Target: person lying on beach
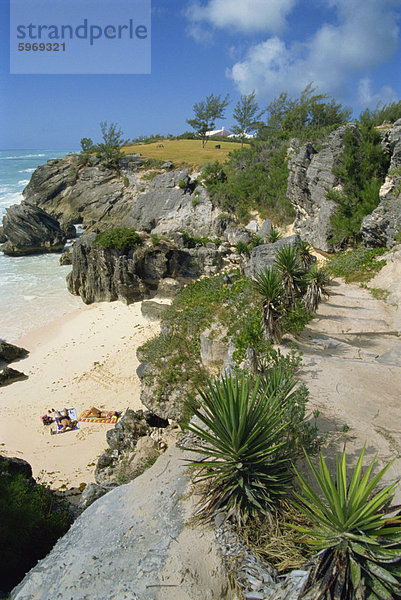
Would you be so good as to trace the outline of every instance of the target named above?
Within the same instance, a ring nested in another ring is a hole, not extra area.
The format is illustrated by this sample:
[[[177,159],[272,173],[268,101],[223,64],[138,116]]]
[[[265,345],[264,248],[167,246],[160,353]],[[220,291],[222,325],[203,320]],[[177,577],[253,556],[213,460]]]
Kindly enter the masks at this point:
[[[86,415],[86,417],[104,418],[109,418],[114,416],[119,417],[121,413],[117,411],[107,411],[98,409],[95,407],[91,407]]]
[[[77,426],[77,422],[76,420],[72,421],[70,417],[66,408],[64,408],[64,415],[62,415],[60,411],[56,411],[52,409],[58,418],[62,428],[61,432],[64,432],[68,430],[66,429],[73,429]]]

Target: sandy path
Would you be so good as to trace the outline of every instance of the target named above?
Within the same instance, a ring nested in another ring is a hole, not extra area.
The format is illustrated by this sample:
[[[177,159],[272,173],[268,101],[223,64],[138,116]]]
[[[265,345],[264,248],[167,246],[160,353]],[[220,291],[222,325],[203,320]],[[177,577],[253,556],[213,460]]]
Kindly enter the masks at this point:
[[[118,302],[92,305],[65,316],[58,321],[19,339],[18,344],[30,350],[30,356],[11,365],[29,375],[28,379],[0,388],[0,453],[26,459],[32,466],[35,477],[57,489],[73,488],[84,482],[94,481],[93,474],[96,461],[107,445],[105,439],[106,431],[114,425],[80,423],[80,430],[54,436],[50,436],[50,427],[43,426],[39,417],[52,408],[75,407],[78,415],[85,409],[94,406],[100,408],[120,410],[140,408],[140,383],[136,373],[137,365],[136,348],[158,332],[159,325],[142,317],[139,303],[128,306]]]
[[[369,291],[356,285],[347,285],[335,279],[328,301],[321,304],[317,315],[303,332],[298,345],[304,354],[302,377],[310,391],[310,410],[319,409],[321,415],[318,421],[319,428],[329,432],[328,449],[325,453],[334,461],[335,454],[341,451],[346,440],[348,453],[353,461],[365,442],[367,460],[378,454],[378,464],[382,465],[395,458],[386,480],[393,481],[401,477],[401,365],[400,314],[396,307],[373,298]],[[401,503],[401,486],[399,486],[396,500]],[[348,433],[343,432],[343,425],[350,427]]]

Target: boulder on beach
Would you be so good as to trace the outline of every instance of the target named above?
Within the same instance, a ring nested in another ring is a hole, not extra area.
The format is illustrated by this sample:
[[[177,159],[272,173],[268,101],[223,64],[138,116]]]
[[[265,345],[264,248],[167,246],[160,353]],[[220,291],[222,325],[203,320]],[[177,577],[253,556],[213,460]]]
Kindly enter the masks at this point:
[[[28,378],[26,377],[28,376],[21,372],[16,370],[9,367],[5,367],[4,369],[0,371],[0,387],[7,385],[19,380]]]
[[[25,349],[6,342],[0,339],[0,361],[2,360],[8,363],[18,359],[23,358],[27,356],[29,352]]]
[[[67,240],[65,232],[61,229],[58,221],[40,208],[23,201],[20,205],[14,205],[6,209],[6,214],[3,219],[3,232],[7,240],[0,248],[6,255],[15,256],[22,256],[32,254],[54,252],[58,252],[62,250]]]

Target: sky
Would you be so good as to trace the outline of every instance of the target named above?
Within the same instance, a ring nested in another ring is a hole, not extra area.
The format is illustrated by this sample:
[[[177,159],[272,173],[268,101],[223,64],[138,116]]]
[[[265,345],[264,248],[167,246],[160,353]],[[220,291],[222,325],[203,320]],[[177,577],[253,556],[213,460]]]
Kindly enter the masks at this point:
[[[226,119],[215,123],[228,129],[233,124],[232,113],[240,95],[255,92],[260,107],[264,108],[284,90],[295,98],[311,81],[319,92],[332,96],[339,102],[353,109],[355,117],[366,108],[401,100],[401,59],[400,36],[401,0],[151,0],[151,74],[30,75],[10,74],[10,47],[9,0],[0,0],[0,149],[78,149],[81,137],[91,137],[95,142],[100,141],[100,121],[117,122],[127,139],[159,133],[176,135],[191,129],[185,120],[193,116],[193,105],[211,93],[225,95],[229,93],[231,102],[226,111]],[[114,0],[101,0],[109,3],[112,16]],[[74,0],[61,0],[65,4]]]

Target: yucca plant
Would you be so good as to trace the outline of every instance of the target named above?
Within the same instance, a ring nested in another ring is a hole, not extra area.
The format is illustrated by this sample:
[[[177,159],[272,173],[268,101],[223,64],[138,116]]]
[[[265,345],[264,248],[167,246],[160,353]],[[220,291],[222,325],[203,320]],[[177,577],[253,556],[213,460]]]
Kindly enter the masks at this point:
[[[281,239],[282,236],[281,235],[279,230],[272,227],[268,237],[268,241],[271,243],[274,243]]]
[[[255,275],[254,286],[256,290],[262,299],[262,324],[265,336],[268,340],[279,343],[282,337],[282,298],[283,292],[282,279],[279,273],[273,267],[267,267]]]
[[[311,253],[311,246],[305,240],[300,240],[298,244],[299,259],[302,267],[305,271],[309,271],[308,270],[312,264],[316,259]]]
[[[226,376],[219,380],[209,381],[205,389],[199,391],[202,400],[200,409],[193,403],[189,403],[193,412],[201,422],[201,425],[191,423],[186,427],[200,438],[199,446],[188,449],[202,454],[206,457],[189,463],[200,469],[199,478],[208,482],[200,512],[204,516],[211,516],[217,511],[223,509],[241,520],[262,511],[272,509],[276,501],[287,492],[291,480],[290,467],[290,457],[286,451],[284,438],[286,425],[283,421],[283,410],[278,396],[268,394],[268,390],[262,387],[260,378],[243,374],[239,376]]]
[[[276,251],[275,266],[280,273],[282,278],[282,284],[284,292],[284,296],[287,306],[295,306],[296,299],[301,295],[301,287],[304,282],[303,278],[304,274],[302,267],[299,260],[299,256],[297,246],[286,244]]]
[[[305,280],[307,284],[307,288],[303,300],[304,305],[307,310],[311,312],[316,312],[322,295],[328,296],[327,287],[330,281],[328,274],[323,270],[316,266],[313,266],[305,276]]]
[[[321,551],[316,557],[306,585],[300,597],[310,600],[354,600],[371,599],[388,600],[401,597],[401,518],[394,513],[401,507],[390,507],[397,482],[387,486],[378,491],[377,487],[391,463],[386,466],[375,476],[371,478],[375,458],[363,474],[362,466],[365,446],[361,452],[349,483],[347,481],[345,450],[337,460],[336,481],[332,477],[321,454],[319,471],[308,461],[321,495],[316,494],[295,469],[302,494],[296,494],[299,501],[297,505],[313,525],[310,529],[302,527],[295,528],[309,535],[309,543]]]

